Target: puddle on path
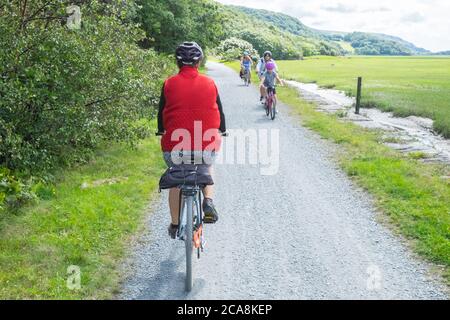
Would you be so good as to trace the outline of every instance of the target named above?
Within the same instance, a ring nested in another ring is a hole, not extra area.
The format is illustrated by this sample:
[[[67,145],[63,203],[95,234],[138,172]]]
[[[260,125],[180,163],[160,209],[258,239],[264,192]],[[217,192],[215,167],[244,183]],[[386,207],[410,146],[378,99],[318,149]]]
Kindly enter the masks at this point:
[[[414,116],[403,118],[394,117],[392,113],[383,112],[377,109],[361,109],[360,115],[356,115],[353,111],[355,99],[345,95],[345,93],[337,90],[320,88],[317,84],[306,84],[293,81],[285,81],[292,87],[298,89],[304,99],[316,104],[318,110],[329,113],[335,113],[339,112],[343,114],[343,118],[366,128],[381,129],[385,131],[385,144],[401,152],[410,153],[414,152],[426,155],[424,162],[438,162],[450,164],[450,141],[433,132],[433,120]]]

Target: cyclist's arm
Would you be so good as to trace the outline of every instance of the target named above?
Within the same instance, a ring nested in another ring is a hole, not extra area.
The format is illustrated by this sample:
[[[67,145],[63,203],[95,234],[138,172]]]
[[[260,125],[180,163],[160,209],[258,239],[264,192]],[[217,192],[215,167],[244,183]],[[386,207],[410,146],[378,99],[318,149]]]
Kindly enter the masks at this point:
[[[284,81],[280,78],[278,74],[276,74],[276,78],[278,82],[282,85],[284,85]]]
[[[261,79],[261,85],[263,85],[265,81],[265,76],[262,76]]]
[[[219,131],[223,133],[227,132],[226,131],[226,125],[225,116],[223,112],[223,108],[219,94],[217,94],[217,98],[216,102],[218,106],[220,115],[220,124]]]
[[[166,103],[166,99],[164,93],[164,83],[161,92],[161,94],[159,103],[158,118],[158,133],[164,133],[165,129],[164,130],[163,119],[163,111]]]

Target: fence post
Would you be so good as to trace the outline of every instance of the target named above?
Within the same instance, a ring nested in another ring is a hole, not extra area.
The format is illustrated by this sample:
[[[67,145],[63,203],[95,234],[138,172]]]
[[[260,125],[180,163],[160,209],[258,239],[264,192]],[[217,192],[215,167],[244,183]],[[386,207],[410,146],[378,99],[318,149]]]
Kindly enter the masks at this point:
[[[362,81],[362,77],[358,77],[357,93],[356,102],[356,111],[355,113],[359,115],[360,113],[361,101]]]

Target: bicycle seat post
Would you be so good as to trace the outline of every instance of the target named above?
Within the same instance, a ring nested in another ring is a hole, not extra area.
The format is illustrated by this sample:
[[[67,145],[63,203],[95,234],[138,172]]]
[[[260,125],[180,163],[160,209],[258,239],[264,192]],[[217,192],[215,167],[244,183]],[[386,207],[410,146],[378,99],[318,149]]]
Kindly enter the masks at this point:
[[[199,186],[182,186],[181,189],[182,194],[185,196],[195,196],[200,190]]]

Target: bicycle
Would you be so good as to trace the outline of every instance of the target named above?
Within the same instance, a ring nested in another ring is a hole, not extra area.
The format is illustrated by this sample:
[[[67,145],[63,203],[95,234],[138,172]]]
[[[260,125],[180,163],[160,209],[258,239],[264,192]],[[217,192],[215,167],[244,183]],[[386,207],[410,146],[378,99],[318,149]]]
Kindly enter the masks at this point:
[[[265,103],[266,115],[270,117],[272,119],[270,120],[275,120],[277,111],[276,107],[277,105],[277,99],[275,93],[275,88],[273,87],[268,87],[267,90],[267,96],[265,100]]]
[[[251,72],[249,68],[245,68],[244,71],[243,78],[244,84],[248,87],[250,85],[251,81]]]
[[[177,240],[185,241],[186,261],[186,271],[185,288],[187,292],[192,291],[193,285],[193,258],[194,248],[197,252],[197,259],[200,259],[205,247],[206,241],[204,235],[204,214],[202,208],[202,191],[205,186],[198,183],[198,170],[200,165],[185,165],[186,171],[183,175],[183,182],[176,185],[180,190],[179,221],[179,225],[177,233]],[[222,137],[227,137],[228,133],[222,133]],[[162,133],[157,133],[156,136],[162,136]],[[186,178],[190,175],[190,179]],[[190,181],[188,184],[186,181]]]

